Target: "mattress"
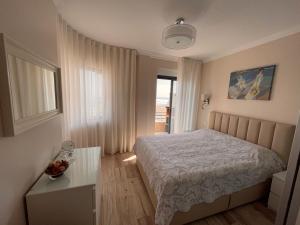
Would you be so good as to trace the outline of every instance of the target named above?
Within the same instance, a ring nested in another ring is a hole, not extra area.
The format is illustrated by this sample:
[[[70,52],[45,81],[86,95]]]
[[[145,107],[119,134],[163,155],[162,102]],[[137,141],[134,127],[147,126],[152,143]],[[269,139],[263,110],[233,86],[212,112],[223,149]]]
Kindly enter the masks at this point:
[[[155,192],[158,202],[155,215],[155,223],[159,225],[168,225],[176,211],[188,212],[193,204],[206,203],[210,203],[222,196],[233,193],[262,182],[271,177],[273,173],[281,172],[285,167],[284,162],[278,157],[276,153],[268,149],[214,130],[206,129],[201,129],[197,131],[179,134],[142,137],[137,139],[134,150],[142,166],[149,181],[151,187]]]

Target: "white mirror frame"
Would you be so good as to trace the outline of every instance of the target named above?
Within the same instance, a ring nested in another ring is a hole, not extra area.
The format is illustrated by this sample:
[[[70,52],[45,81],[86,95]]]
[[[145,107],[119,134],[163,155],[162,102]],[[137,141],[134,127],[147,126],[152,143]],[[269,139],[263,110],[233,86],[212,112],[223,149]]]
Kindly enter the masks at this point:
[[[62,101],[61,80],[60,69],[46,60],[34,54],[20,46],[20,45],[3,34],[0,34],[0,136],[8,137],[9,136],[14,136],[32,128],[51,119],[55,117],[62,112]],[[56,109],[54,110],[38,114],[17,120],[14,119],[14,111],[13,104],[11,79],[9,71],[8,62],[8,54],[11,54],[24,60],[39,66],[45,68],[54,72],[55,80],[55,91]]]

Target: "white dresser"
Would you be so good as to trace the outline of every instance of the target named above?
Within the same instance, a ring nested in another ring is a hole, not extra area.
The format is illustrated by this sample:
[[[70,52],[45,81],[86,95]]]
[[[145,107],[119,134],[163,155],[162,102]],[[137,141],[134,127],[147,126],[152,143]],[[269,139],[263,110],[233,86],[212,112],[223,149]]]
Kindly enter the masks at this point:
[[[26,195],[26,202],[28,214],[29,225],[95,225],[99,221],[100,203],[100,197],[97,197],[99,188],[100,166],[100,147],[89,148],[75,149],[73,155],[74,160],[70,165],[66,172],[60,177],[53,181],[49,179],[47,175],[43,174],[40,178]]]
[[[271,190],[269,196],[268,203],[268,207],[276,212],[279,206],[280,200],[280,198],[283,192],[285,183],[286,171],[282,171],[284,172],[281,172],[274,174],[272,179]]]

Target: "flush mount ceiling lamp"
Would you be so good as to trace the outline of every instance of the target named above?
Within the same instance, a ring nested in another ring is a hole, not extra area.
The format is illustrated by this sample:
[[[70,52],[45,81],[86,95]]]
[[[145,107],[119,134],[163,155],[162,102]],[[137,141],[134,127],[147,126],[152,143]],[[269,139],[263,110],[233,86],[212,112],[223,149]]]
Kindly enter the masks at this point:
[[[173,49],[185,49],[192,46],[195,42],[196,34],[196,30],[192,25],[184,23],[184,18],[181,17],[177,19],[175,24],[169,26],[164,29],[162,37],[162,43],[166,48]]]

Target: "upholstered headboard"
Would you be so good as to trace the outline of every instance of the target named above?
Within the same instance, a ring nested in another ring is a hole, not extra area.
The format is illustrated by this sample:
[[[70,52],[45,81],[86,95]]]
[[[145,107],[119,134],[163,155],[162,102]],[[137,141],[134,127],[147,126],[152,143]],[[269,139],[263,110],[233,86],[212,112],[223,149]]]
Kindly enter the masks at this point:
[[[295,130],[295,125],[291,125],[253,118],[214,111],[210,113],[209,122],[209,128],[228,134],[233,136],[265,147],[275,151],[287,164],[290,152]]]

